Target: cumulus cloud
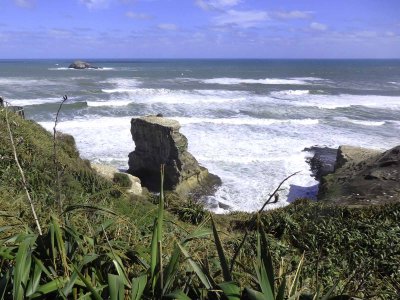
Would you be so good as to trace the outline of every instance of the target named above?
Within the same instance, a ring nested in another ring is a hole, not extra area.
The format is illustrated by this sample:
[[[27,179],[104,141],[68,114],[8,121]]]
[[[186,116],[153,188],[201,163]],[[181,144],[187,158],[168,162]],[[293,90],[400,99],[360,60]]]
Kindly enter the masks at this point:
[[[220,9],[224,9],[232,7],[237,5],[242,1],[240,0],[196,0],[196,5],[205,10]]]
[[[280,19],[307,19],[312,17],[313,12],[309,11],[302,11],[295,10],[291,11],[278,11],[273,13],[273,16]]]
[[[86,6],[89,10],[98,9],[104,9],[108,7],[110,3],[110,0],[80,0],[80,2]]]
[[[14,0],[14,3],[18,6],[22,8],[30,8],[34,6],[34,2],[36,1],[33,0]]]
[[[126,12],[125,16],[129,18],[140,20],[146,20],[151,19],[151,16],[143,13],[136,13],[131,11],[127,11],[129,12]]]
[[[243,28],[247,28],[255,26],[261,22],[269,19],[269,16],[267,12],[263,11],[256,10],[244,11],[233,10],[229,10],[224,13],[214,18],[215,25],[224,27],[225,26],[234,26]]]
[[[177,25],[170,23],[162,23],[164,24],[159,24],[157,27],[160,29],[164,30],[173,31],[178,29]]]
[[[327,25],[320,23],[316,22],[312,22],[310,25],[310,28],[317,31],[326,31],[328,27],[327,26]]]

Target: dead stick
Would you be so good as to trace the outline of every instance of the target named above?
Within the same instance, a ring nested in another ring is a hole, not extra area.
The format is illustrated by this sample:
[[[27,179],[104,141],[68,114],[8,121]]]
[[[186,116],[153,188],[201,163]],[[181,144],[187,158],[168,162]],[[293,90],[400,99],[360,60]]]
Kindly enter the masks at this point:
[[[39,233],[39,235],[42,235],[42,231],[41,228],[35,209],[33,202],[30,196],[24,172],[20,165],[16,149],[11,129],[8,117],[8,103],[6,103],[5,113],[7,126],[10,139],[13,151],[14,157],[16,163],[22,178],[22,180],[23,186],[30,204],[31,208]]]

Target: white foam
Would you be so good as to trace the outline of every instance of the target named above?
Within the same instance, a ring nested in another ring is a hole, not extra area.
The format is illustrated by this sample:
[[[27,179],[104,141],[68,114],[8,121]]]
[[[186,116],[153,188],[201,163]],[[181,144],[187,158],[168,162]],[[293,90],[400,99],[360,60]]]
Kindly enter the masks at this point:
[[[284,91],[279,91],[271,92],[271,95],[277,97],[294,96],[294,97],[298,96],[309,95],[310,93],[310,91],[308,90],[282,90]]]
[[[115,107],[126,106],[133,102],[129,100],[111,100],[109,101],[86,101],[87,105],[90,107],[99,107],[110,106]]]
[[[213,118],[215,119],[209,118],[186,118],[176,117],[172,119],[178,120],[182,124],[192,124],[207,123],[221,125],[229,125],[240,126],[244,125],[261,126],[267,126],[277,124],[282,124],[305,125],[315,125],[319,123],[319,119],[267,119],[245,118]]]
[[[305,85],[310,84],[306,81],[301,79],[276,79],[272,78],[258,79],[253,79],[233,78],[211,78],[213,79],[209,79],[199,80],[202,82],[208,84],[232,85],[245,84],[254,84],[275,85]]]
[[[323,109],[330,109],[343,108],[355,106],[361,106],[373,108],[400,109],[400,96],[388,96],[366,95],[351,95],[347,94],[335,95],[317,95],[313,94],[305,95],[290,95],[278,92],[274,92],[270,94],[279,99],[290,100],[290,102],[285,102],[285,104],[289,104],[297,106],[315,107]],[[271,100],[266,97],[267,102]]]
[[[387,122],[383,121],[376,121],[364,120],[360,120],[350,119],[346,117],[336,117],[333,119],[340,121],[348,122],[359,125],[368,126],[372,126],[376,127],[377,126],[381,126],[385,124]]]
[[[45,85],[52,85],[59,84],[55,81],[53,81],[46,79],[45,79],[23,78],[10,77],[8,78],[0,78],[0,85],[20,85],[27,86],[32,85],[36,86]]]
[[[178,90],[143,88],[120,88],[116,89],[103,89],[102,91],[110,94],[117,93],[125,93],[130,102],[141,103],[187,104],[217,103],[240,101],[246,100],[248,96],[248,93],[237,91],[211,90]]]
[[[60,103],[62,99],[58,98],[42,98],[40,99],[12,99],[6,100],[12,104],[10,105],[24,106],[37,105],[51,103]]]
[[[53,71],[63,71],[67,70],[76,71],[83,71],[81,70],[83,69],[78,69],[65,67],[51,67],[53,68],[48,68],[48,70]],[[109,67],[100,67],[98,68],[89,68],[85,69],[82,70],[96,71],[103,71],[116,70],[115,68]]]

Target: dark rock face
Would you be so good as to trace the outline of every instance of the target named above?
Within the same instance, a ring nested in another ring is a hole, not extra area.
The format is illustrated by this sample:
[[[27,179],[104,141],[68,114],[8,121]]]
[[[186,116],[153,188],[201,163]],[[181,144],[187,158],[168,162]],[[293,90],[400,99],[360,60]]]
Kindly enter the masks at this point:
[[[336,168],[334,173],[328,175],[323,177],[319,193],[319,198],[325,200],[346,204],[376,204],[389,202],[400,201],[400,146],[395,147],[383,153],[374,150],[345,146],[341,146],[338,151]]]
[[[334,172],[336,160],[338,149],[326,147],[313,146],[303,150],[314,154],[312,157],[307,159],[307,161],[310,165],[313,176],[316,180],[321,181],[322,177],[331,173]]]
[[[200,166],[195,158],[187,151],[188,145],[187,138],[179,132],[180,124],[175,120],[154,116],[145,116],[147,117],[133,118],[131,121],[131,134],[136,146],[135,150],[129,154],[129,173],[140,178],[143,185],[152,191],[159,191],[160,187],[160,165],[165,163],[164,189],[169,190],[173,190],[180,194],[198,193],[202,191],[205,193],[212,191],[212,187],[220,184],[221,182],[218,176],[210,174],[206,168]]]
[[[68,68],[79,69],[99,69],[99,67],[94,66],[86,62],[82,61],[75,61],[74,63],[70,64]]]

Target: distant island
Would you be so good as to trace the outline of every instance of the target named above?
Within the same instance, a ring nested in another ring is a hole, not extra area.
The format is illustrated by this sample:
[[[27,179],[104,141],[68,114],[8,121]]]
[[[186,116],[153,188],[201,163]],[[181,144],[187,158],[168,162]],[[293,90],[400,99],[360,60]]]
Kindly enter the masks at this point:
[[[68,68],[73,69],[102,69],[98,67],[90,64],[90,63],[78,60],[70,64]]]

